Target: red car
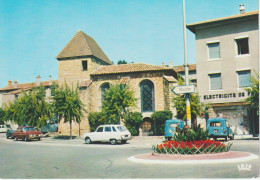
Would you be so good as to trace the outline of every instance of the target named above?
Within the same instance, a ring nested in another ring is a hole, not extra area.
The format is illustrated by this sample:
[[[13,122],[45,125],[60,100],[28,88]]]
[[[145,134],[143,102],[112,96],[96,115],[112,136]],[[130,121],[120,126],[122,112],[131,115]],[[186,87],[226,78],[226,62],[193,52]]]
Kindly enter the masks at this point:
[[[18,127],[17,130],[11,135],[15,138],[16,142],[19,138],[20,139],[27,141],[34,139],[40,140],[43,135],[42,132],[37,131],[34,127],[30,126],[21,126],[23,127]]]

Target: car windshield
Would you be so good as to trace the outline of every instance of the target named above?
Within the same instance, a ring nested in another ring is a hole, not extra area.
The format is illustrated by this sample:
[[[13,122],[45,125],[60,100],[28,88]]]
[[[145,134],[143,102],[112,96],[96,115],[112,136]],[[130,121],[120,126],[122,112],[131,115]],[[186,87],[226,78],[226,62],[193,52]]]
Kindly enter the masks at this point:
[[[212,122],[211,121],[210,126],[215,127],[220,127],[221,126],[221,122]]]
[[[170,124],[169,127],[174,128],[178,127],[177,126],[177,124]]]
[[[122,131],[126,131],[127,129],[123,126],[118,126],[117,129],[122,132]]]
[[[33,131],[35,131],[34,127],[26,127],[25,129],[24,127],[24,132]]]

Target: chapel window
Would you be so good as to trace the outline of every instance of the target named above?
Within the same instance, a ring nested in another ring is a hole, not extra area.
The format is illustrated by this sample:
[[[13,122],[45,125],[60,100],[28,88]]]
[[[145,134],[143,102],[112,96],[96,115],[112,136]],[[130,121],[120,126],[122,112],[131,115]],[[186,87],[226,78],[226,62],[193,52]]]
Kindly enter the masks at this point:
[[[146,81],[142,81],[140,85],[141,93],[141,111],[144,112],[153,112],[154,110],[154,86],[153,82],[149,80],[144,80]]]

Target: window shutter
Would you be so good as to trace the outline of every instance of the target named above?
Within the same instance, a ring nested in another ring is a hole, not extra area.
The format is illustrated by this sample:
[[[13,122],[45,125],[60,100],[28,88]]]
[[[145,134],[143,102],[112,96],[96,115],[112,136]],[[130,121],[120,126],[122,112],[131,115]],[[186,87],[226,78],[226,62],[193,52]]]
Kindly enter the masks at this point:
[[[222,89],[221,74],[210,74],[210,80],[211,90],[213,90]]]
[[[209,45],[208,43],[209,55],[209,59],[219,59],[220,57],[220,48],[219,43],[210,43]]]
[[[238,73],[239,83],[239,87],[246,87],[250,86],[250,71],[241,71],[239,72]]]

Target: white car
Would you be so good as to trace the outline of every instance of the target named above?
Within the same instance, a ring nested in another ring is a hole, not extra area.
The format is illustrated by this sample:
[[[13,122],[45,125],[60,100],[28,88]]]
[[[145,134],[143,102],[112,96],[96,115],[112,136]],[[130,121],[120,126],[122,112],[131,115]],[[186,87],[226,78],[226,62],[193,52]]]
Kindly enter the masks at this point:
[[[131,139],[131,133],[127,130],[125,126],[121,125],[100,125],[102,126],[98,126],[95,132],[87,133],[83,134],[82,138],[84,139],[87,144],[89,144],[92,142],[96,141],[111,142],[113,145],[117,143],[117,141],[121,141],[122,144],[126,143],[126,141]]]
[[[0,134],[2,132],[6,132],[7,130],[6,125],[0,125]]]

